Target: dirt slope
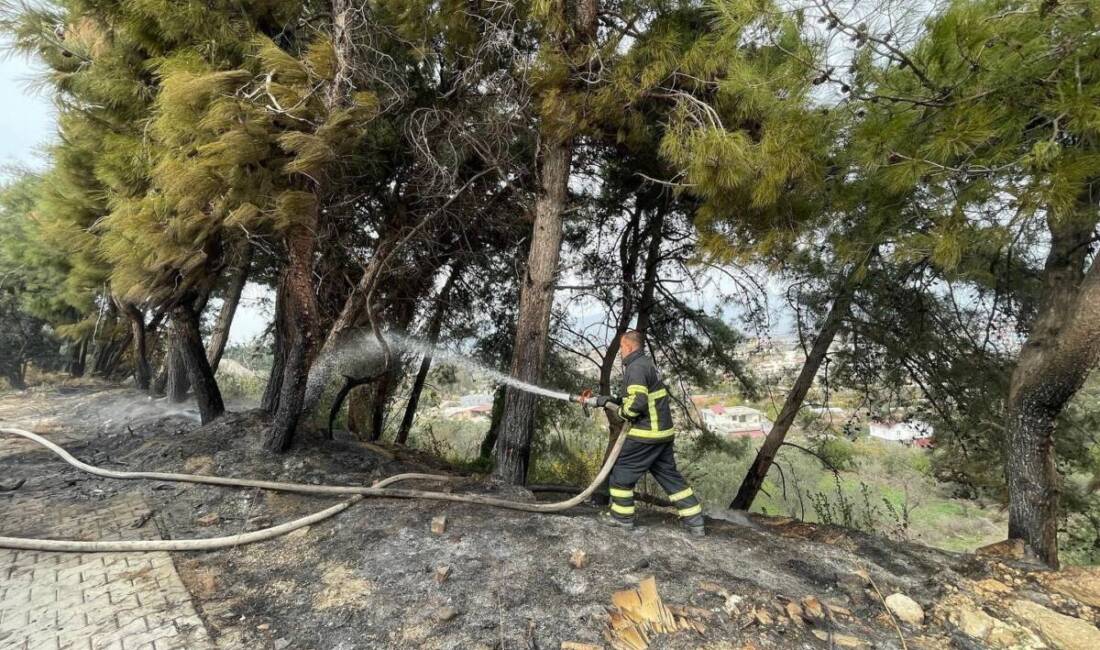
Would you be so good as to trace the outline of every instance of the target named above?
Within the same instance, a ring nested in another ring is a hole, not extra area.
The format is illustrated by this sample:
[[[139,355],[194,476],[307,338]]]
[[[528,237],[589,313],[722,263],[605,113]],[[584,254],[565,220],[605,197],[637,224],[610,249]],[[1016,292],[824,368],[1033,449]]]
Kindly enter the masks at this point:
[[[225,648],[559,648],[564,641],[612,646],[606,631],[613,594],[653,575],[662,599],[677,616],[697,622],[693,629],[651,635],[651,648],[903,647],[916,648],[1051,647],[1100,648],[1100,573],[1080,569],[1054,574],[1014,561],[947,553],[915,545],[904,545],[845,530],[771,518],[709,520],[709,537],[691,540],[680,533],[670,512],[654,508],[642,510],[639,533],[598,526],[595,507],[579,507],[564,515],[536,515],[463,504],[375,499],[363,502],[337,518],[272,542],[218,552],[172,554],[211,635]],[[88,462],[113,468],[166,470],[323,483],[364,484],[402,471],[441,471],[433,460],[401,450],[375,450],[351,441],[302,440],[290,453],[275,458],[259,450],[264,418],[259,412],[239,412],[200,429],[186,410],[170,412],[129,390],[75,389],[0,398],[0,420],[44,433]],[[0,494],[0,509],[45,499],[64,507],[98,508],[119,495],[140,491],[149,507],[148,521],[165,539],[226,535],[278,523],[331,505],[336,499],[177,484],[107,480],[85,475],[23,441],[0,440],[0,483],[28,480],[20,489]],[[0,522],[0,535],[49,536],[49,529],[13,530]],[[473,480],[455,485],[454,490],[493,491],[491,486]],[[446,516],[443,534],[432,533],[432,518]],[[517,500],[533,498],[523,490],[502,491]]]

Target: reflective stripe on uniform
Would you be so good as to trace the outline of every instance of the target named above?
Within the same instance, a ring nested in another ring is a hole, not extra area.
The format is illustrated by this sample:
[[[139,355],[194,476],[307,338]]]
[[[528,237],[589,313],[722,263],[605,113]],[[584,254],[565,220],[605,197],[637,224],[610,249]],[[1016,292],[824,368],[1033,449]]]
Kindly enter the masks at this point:
[[[611,487],[609,490],[610,496],[620,498],[633,498],[633,490],[627,489],[622,489]]]
[[[632,411],[624,403],[620,408],[620,417],[627,416],[628,418],[632,418],[637,417],[638,414]]]
[[[649,392],[647,387],[643,385],[634,384],[627,386],[627,394],[632,395],[638,393],[644,394],[648,394]]]
[[[701,503],[684,509],[677,510],[680,517],[687,517],[695,515],[701,513],[702,509]]]
[[[611,505],[611,511],[618,514],[629,515],[633,515],[635,511],[634,505],[628,506],[624,506],[613,502]]]
[[[667,389],[662,389],[649,393],[649,397],[654,400],[664,397],[668,395]]]
[[[682,500],[693,495],[693,491],[691,487],[689,487],[681,491],[670,495],[669,496],[669,500],[674,502]]]
[[[675,430],[671,428],[669,429],[657,431],[649,429],[643,429],[633,428],[628,431],[627,435],[635,438],[656,439],[661,439],[673,437]]]

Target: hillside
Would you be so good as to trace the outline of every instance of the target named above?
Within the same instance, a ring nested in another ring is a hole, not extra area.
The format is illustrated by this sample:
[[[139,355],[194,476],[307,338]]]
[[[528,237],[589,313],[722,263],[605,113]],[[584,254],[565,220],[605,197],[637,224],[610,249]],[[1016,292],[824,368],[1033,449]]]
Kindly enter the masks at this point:
[[[650,507],[640,516],[644,529],[634,533],[598,526],[595,507],[581,506],[563,515],[541,515],[440,502],[367,499],[333,519],[269,542],[212,552],[82,555],[0,550],[0,570],[6,577],[0,624],[0,647],[33,647],[47,639],[88,638],[94,647],[202,648],[560,648],[572,643],[626,647],[628,632],[609,633],[609,620],[620,626],[630,613],[612,608],[614,594],[651,578],[679,631],[648,634],[651,648],[873,647],[877,648],[1100,647],[1100,571],[1084,568],[1052,574],[1022,560],[951,553],[783,518],[711,518],[705,539],[689,539],[679,532],[669,511]],[[163,470],[334,484],[365,484],[402,471],[447,471],[435,460],[414,452],[305,437],[283,457],[261,452],[262,414],[237,412],[199,429],[187,410],[168,413],[139,393],[121,389],[68,388],[0,397],[0,422],[37,431],[89,463],[113,469]],[[4,438],[0,441],[3,517],[0,535],[92,539],[169,539],[229,535],[294,519],[339,499],[151,481],[123,481],[90,477],[22,439]],[[452,485],[455,491],[489,491],[517,499],[532,499],[526,490],[503,490],[472,478]],[[436,517],[446,517],[442,532],[432,526]]]

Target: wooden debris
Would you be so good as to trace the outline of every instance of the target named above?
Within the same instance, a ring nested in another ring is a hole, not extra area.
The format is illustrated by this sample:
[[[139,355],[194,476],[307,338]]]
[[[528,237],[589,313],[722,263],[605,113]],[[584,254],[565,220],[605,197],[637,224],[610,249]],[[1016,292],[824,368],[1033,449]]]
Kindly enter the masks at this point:
[[[698,608],[679,606],[666,606],[659,595],[654,577],[647,577],[640,582],[637,589],[629,589],[613,593],[607,628],[604,636],[614,650],[647,650],[653,634],[672,633],[681,630],[692,630],[703,635],[707,629],[700,619],[710,619],[714,614]]]
[[[604,650],[604,646],[585,643],[568,641],[561,642],[560,650]]]
[[[706,592],[720,595],[724,597],[728,595],[728,591],[716,582],[708,581],[701,581],[699,584],[699,589]]]
[[[795,626],[800,626],[804,625],[803,617],[804,615],[802,608],[797,602],[792,601],[787,603],[785,610],[787,615]]]
[[[826,608],[831,617],[835,620],[836,616],[842,616],[851,618],[853,615],[850,609],[831,601],[826,603]]]
[[[569,560],[569,564],[575,569],[583,569],[589,565],[589,559],[585,551],[578,549],[574,549],[571,554]]]
[[[974,552],[977,555],[1002,559],[1021,560],[1025,558],[1027,549],[1025,543],[1022,539],[1008,539],[977,548]]]
[[[773,621],[771,617],[767,612],[767,611],[761,608],[755,608],[753,611],[753,616],[756,622],[760,625],[771,625]]]
[[[215,525],[220,522],[220,516],[217,512],[212,512],[198,518],[196,521],[198,525],[206,527]]]
[[[824,620],[825,616],[824,608],[822,604],[816,597],[810,595],[803,598],[801,602],[803,611],[808,618],[816,622],[820,622]]]
[[[436,535],[441,535],[445,532],[447,523],[446,517],[445,515],[441,515],[432,518],[431,523],[431,532]]]
[[[715,613],[706,609],[690,606],[669,604],[667,607],[672,614],[677,617],[699,619],[709,622],[715,620]]]
[[[449,566],[440,566],[435,569],[434,574],[434,580],[439,584],[443,584],[449,577],[451,570]]]
[[[836,633],[830,634],[824,630],[814,629],[813,634],[819,639],[826,642],[831,642],[833,646],[847,648],[855,648],[866,647],[866,643],[855,637],[848,635]]]

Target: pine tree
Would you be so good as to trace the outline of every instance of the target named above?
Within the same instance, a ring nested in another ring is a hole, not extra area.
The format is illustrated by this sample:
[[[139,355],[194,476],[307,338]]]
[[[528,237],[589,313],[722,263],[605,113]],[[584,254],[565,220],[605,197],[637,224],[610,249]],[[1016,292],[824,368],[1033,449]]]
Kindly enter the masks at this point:
[[[988,0],[955,3],[928,23],[925,35],[908,50],[880,47],[877,58],[863,58],[850,89],[868,108],[857,135],[865,171],[894,190],[917,189],[930,223],[927,228],[910,231],[896,241],[898,254],[928,260],[934,267],[960,281],[989,286],[991,273],[1011,291],[1028,292],[1017,267],[1047,238],[1050,247],[1038,272],[1043,288],[1038,299],[1012,315],[1027,338],[1017,357],[1005,402],[1010,537],[1023,539],[1046,563],[1057,566],[1058,474],[1054,461],[1055,422],[1100,358],[1100,331],[1095,327],[1099,269],[1087,260],[1100,216],[1095,190],[1098,174],[1096,101],[1100,71],[1096,15],[1087,4]],[[855,29],[840,20],[837,29]]]

